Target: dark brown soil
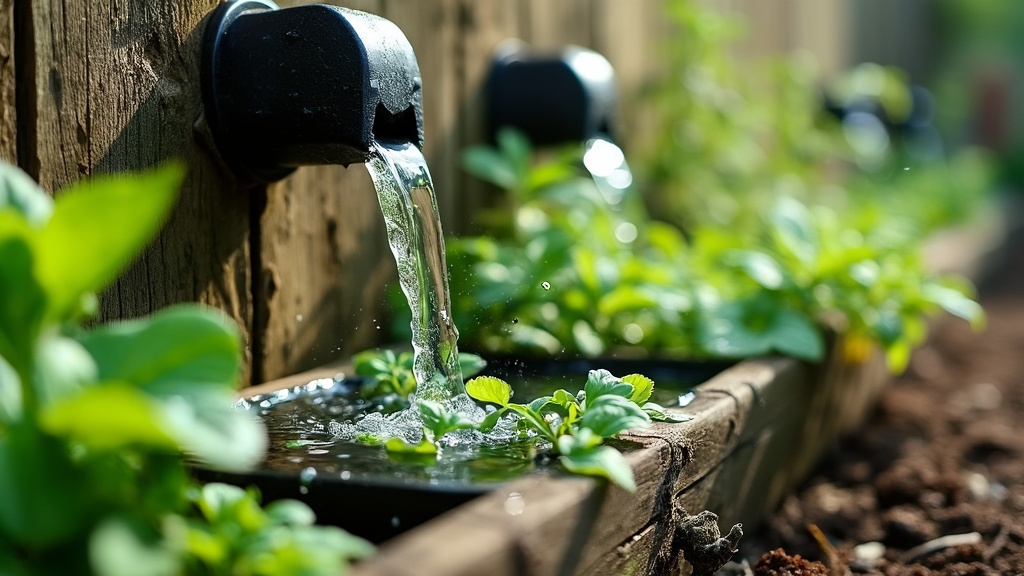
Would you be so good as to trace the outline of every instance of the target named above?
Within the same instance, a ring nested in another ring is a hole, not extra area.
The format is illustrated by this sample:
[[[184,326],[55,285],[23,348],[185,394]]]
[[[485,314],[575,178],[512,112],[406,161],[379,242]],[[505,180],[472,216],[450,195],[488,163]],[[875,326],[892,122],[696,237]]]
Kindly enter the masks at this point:
[[[779,549],[764,553],[753,569],[754,576],[788,576],[792,575],[811,576],[828,576],[828,570],[823,563],[808,561],[799,555],[791,556]]]
[[[976,335],[962,322],[950,320],[940,325],[930,342],[915,354],[910,369],[886,390],[875,415],[859,434],[842,442],[800,492],[785,501],[766,529],[745,541],[735,559],[753,563],[761,552],[779,547],[789,553],[830,563],[820,543],[811,536],[807,525],[816,525],[837,551],[832,561],[833,574],[847,570],[896,576],[927,574],[967,575],[1024,574],[1024,282],[1019,278],[1023,265],[1007,272],[983,300],[990,321],[986,330]],[[914,547],[956,534],[951,545],[922,550]]]

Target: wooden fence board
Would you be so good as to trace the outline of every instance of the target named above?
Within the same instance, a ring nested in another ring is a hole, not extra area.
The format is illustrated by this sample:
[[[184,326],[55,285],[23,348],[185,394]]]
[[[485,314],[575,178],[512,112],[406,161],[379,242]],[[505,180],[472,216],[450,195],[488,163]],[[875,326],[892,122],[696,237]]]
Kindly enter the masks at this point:
[[[15,20],[14,0],[0,0],[0,161],[11,163],[17,163],[17,124],[16,101],[15,54],[14,38]]]
[[[592,0],[561,0],[554,2],[547,0],[525,0],[523,6],[526,10],[525,21],[528,27],[523,33],[526,41],[538,49],[555,48],[569,44],[591,47],[593,43],[592,4]]]
[[[190,169],[177,206],[157,241],[137,259],[113,287],[100,296],[103,317],[134,317],[175,302],[201,301],[227,311],[248,338],[250,325],[248,219],[248,197],[238,193],[210,154],[199,145],[193,127],[200,112],[198,66],[200,22],[214,4],[208,1],[144,2],[140,0],[104,0],[93,2],[62,0],[29,0],[24,29],[31,29],[31,45],[18,64],[35,72],[19,114],[27,149],[20,151],[26,168],[50,192],[90,174],[145,169],[174,156],[183,160]]]
[[[461,0],[459,8],[460,45],[457,59],[460,70],[459,115],[456,121],[459,145],[454,161],[458,166],[455,183],[459,192],[457,204],[459,211],[454,220],[444,224],[447,233],[463,234],[479,232],[479,228],[473,224],[474,216],[482,207],[493,205],[496,194],[494,188],[485,184],[462,170],[459,155],[462,149],[471,145],[486,143],[489,138],[486,119],[486,83],[495,49],[501,41],[512,38],[521,38],[525,25],[522,21],[525,12],[522,8],[520,0]]]

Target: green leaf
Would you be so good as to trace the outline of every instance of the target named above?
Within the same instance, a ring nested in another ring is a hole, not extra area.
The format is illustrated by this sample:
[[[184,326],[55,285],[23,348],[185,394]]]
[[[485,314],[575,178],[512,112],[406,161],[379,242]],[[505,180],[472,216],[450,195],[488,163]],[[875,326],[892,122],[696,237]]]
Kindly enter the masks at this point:
[[[462,163],[467,172],[504,190],[514,190],[520,188],[520,177],[517,167],[497,151],[492,148],[479,146],[480,147],[471,147],[464,151],[462,157]]]
[[[355,354],[352,358],[354,369],[357,374],[365,376],[375,376],[390,372],[393,366],[397,365],[397,358],[392,350],[366,350]]]
[[[35,429],[22,424],[14,426],[4,435],[0,435],[0,540],[35,549],[53,546],[73,539],[83,533],[87,526],[90,492],[83,491],[81,471],[72,464],[65,443],[41,434]]]
[[[589,322],[581,319],[573,323],[572,332],[574,342],[578,349],[586,356],[591,357],[595,357],[601,354],[605,348],[605,344],[599,332],[593,328]]]
[[[132,525],[120,518],[110,518],[101,523],[92,534],[89,540],[89,556],[92,567],[98,576],[176,576],[182,573],[182,557],[164,541],[155,538],[143,539]]]
[[[16,371],[0,356],[0,436],[2,434],[6,424],[10,424],[21,418],[23,413],[21,384]]]
[[[701,322],[698,326],[698,338],[701,348],[712,355],[723,357],[751,357],[767,353],[771,347],[771,341],[762,334],[754,332],[747,328],[744,321],[746,307],[744,302],[733,301],[706,308]]]
[[[780,248],[806,265],[810,265],[816,258],[819,241],[810,212],[801,202],[789,197],[783,197],[776,205],[771,215],[772,232],[773,236]]]
[[[244,489],[236,486],[223,483],[212,482],[202,486],[194,498],[194,503],[205,519],[215,526],[232,526],[234,531],[249,532],[255,532],[267,526],[268,520],[260,506],[254,489]]]
[[[593,400],[588,399],[587,405],[579,423],[582,428],[589,428],[596,434],[604,438],[609,438],[629,429],[649,428],[651,423],[649,416],[637,405],[627,398],[608,394]]]
[[[774,349],[783,354],[810,361],[820,361],[824,356],[824,340],[820,330],[811,320],[801,313],[794,310],[784,309],[778,311],[768,331]]]
[[[6,208],[11,209],[19,214],[34,227],[40,227],[49,219],[53,211],[53,201],[28,175],[18,168],[0,161],[0,211]]]
[[[470,397],[478,401],[494,403],[503,407],[509,404],[512,394],[511,387],[504,381],[498,378],[489,376],[483,376],[469,380],[466,384],[466,390]]]
[[[133,386],[122,382],[109,382],[83,388],[78,394],[58,401],[41,415],[40,424],[48,432],[94,449],[104,450],[119,449],[131,446],[176,451],[181,448],[170,434],[157,405],[153,400]]]
[[[166,396],[187,388],[202,386],[232,391],[238,382],[241,347],[240,337],[234,325],[222,314],[209,309],[191,305],[179,305],[161,311],[147,318],[102,325],[82,335],[80,341],[94,358],[98,366],[100,379],[130,382],[138,385],[150,392]]]
[[[633,391],[629,398],[633,402],[639,404],[647,401],[650,397],[654,388],[654,381],[647,377],[641,374],[632,374],[622,377],[622,381],[633,386]]]
[[[86,293],[96,292],[108,285],[134,256],[154,237],[173,206],[184,172],[178,164],[171,164],[159,169],[137,175],[97,177],[74,185],[58,197],[52,216],[39,233],[36,273],[50,300],[49,319],[65,319],[75,312]]]
[[[233,391],[237,382],[241,345],[236,329],[223,315],[197,306],[183,305],[166,309],[148,318],[102,326],[80,336],[80,341],[96,360],[101,380],[126,382],[137,386],[158,403],[158,409],[171,434],[188,454],[211,466],[228,470],[248,469],[261,459],[266,443],[265,432],[259,420],[234,407]]]
[[[531,143],[523,132],[509,126],[505,126],[498,129],[496,136],[498,147],[504,157],[515,170],[519,176],[521,182],[525,180],[525,176],[530,168]]]
[[[520,416],[526,424],[543,438],[554,443],[556,439],[552,428],[542,415],[526,406],[517,404],[509,404],[508,409],[513,411]]]
[[[417,401],[420,416],[424,426],[433,433],[433,441],[437,443],[446,433],[460,429],[470,429],[476,427],[476,423],[467,416],[459,412],[449,411],[440,403],[425,400]]]
[[[763,287],[770,290],[776,290],[782,287],[784,280],[784,276],[782,268],[770,255],[750,250],[736,250],[728,252],[725,256],[727,262],[742,269],[749,277]]]
[[[938,305],[951,314],[969,322],[974,329],[980,329],[984,327],[985,321],[985,315],[981,306],[975,301],[956,289],[929,282],[922,289],[922,295],[925,299]]]
[[[0,356],[4,357],[17,373],[27,376],[26,371],[30,369],[27,364],[33,356],[35,346],[47,308],[46,296],[42,287],[37,281],[33,271],[35,264],[29,237],[14,234],[14,228],[26,229],[27,224],[21,217],[9,212],[0,212],[0,290]]]
[[[489,433],[495,427],[502,416],[507,412],[507,408],[502,408],[487,415],[477,426],[478,430],[483,433]]]
[[[597,446],[589,448],[575,450],[559,457],[560,464],[568,471],[577,474],[591,476],[602,477],[630,492],[635,492],[637,488],[632,470],[622,454],[614,448],[607,446]]]
[[[600,369],[590,371],[584,389],[587,409],[598,398],[604,395],[610,394],[626,398],[632,397],[634,390],[633,385],[623,381],[622,379],[616,377],[606,370]]]
[[[653,421],[676,423],[681,423],[693,420],[693,416],[672,413],[663,407],[653,402],[647,402],[641,406],[643,410]]]
[[[478,374],[487,367],[487,362],[481,357],[475,354],[459,352],[459,362],[463,377],[466,378],[470,378]]]
[[[384,444],[386,451],[390,454],[420,456],[430,456],[432,459],[438,455],[438,449],[436,445],[425,438],[417,444],[411,444],[400,438],[390,438]]]
[[[34,384],[36,388],[36,396],[41,406],[45,407],[78,391],[82,385],[94,382],[98,379],[98,369],[93,359],[88,352],[79,342],[55,333],[43,335],[37,342],[36,365]]]
[[[271,523],[273,524],[293,526],[306,526],[313,525],[316,520],[315,512],[305,503],[295,500],[286,499],[272,502],[267,505],[264,511]]]

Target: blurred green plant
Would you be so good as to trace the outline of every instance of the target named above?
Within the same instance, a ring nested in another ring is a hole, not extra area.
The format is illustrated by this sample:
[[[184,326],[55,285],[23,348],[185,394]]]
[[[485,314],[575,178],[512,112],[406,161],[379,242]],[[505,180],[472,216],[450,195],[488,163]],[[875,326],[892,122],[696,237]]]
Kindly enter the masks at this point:
[[[185,458],[212,467],[237,471],[261,459],[266,438],[260,424],[233,407],[242,343],[235,327],[223,315],[195,306],[175,306],[143,319],[82,327],[98,308],[95,293],[114,280],[121,269],[156,233],[174,203],[184,171],[174,165],[138,175],[95,178],[62,192],[55,202],[18,168],[0,164],[0,371],[0,573],[13,575],[92,574],[103,576],[202,574],[339,574],[349,560],[370,554],[370,545],[335,528],[314,527],[312,512],[300,502],[281,502],[260,510],[257,494],[223,485],[197,486],[188,473]]]
[[[516,184],[506,192],[527,191],[510,203],[518,207],[492,237],[454,238],[448,244],[453,290],[453,313],[466,348],[489,352],[523,352],[593,356],[630,349],[629,354],[654,354],[693,358],[712,357],[742,358],[776,352],[810,360],[822,359],[826,332],[836,331],[877,344],[887,353],[892,370],[902,370],[911,347],[924,337],[925,318],[943,308],[980,326],[983,312],[969,297],[970,287],[962,281],[930,278],[917,255],[923,233],[952,215],[929,213],[930,223],[888,213],[890,203],[865,195],[843,213],[821,206],[811,208],[792,197],[775,200],[766,213],[744,228],[707,225],[696,227],[689,242],[674,228],[635,211],[629,220],[597,194],[592,180],[576,171],[572,155],[564,152],[556,160],[566,165],[556,172],[575,175],[544,186],[527,187]],[[512,163],[507,144],[491,151],[489,163],[469,162],[466,166],[480,178],[496,184],[513,182],[496,176]],[[518,169],[520,183],[531,180],[528,167]],[[521,141],[514,146],[517,159],[530,145]],[[522,140],[523,136],[506,131],[502,141]],[[628,225],[636,233],[622,239],[619,230]],[[479,149],[470,149],[466,158],[480,157]]]
[[[739,62],[733,55],[732,44],[744,26],[736,15],[692,0],[665,0],[666,15],[675,30],[664,46],[668,73],[647,95],[663,129],[654,132],[635,155],[645,198],[653,213],[692,234],[698,227],[727,226],[737,230],[754,229],[779,198],[792,197],[811,205],[825,205],[844,210],[883,205],[890,215],[913,221],[918,240],[936,227],[958,222],[974,214],[992,185],[993,169],[989,159],[972,150],[959,153],[947,162],[938,149],[922,155],[902,136],[886,131],[890,124],[907,120],[913,100],[908,82],[900,70],[864,64],[826,83],[820,76],[813,61],[806,53],[760,62]],[[886,117],[885,122],[843,123],[825,112],[825,96],[838,105],[870,98]],[[921,214],[944,217],[940,219],[920,218]]]
[[[362,396],[368,398],[385,395],[394,394],[406,400],[415,390],[416,383],[413,371],[413,353],[408,351],[396,353],[387,349],[373,349],[356,353],[352,359],[354,369],[357,374],[365,378],[360,390]],[[486,362],[480,357],[474,354],[459,352],[459,365],[464,378],[474,376],[486,366]]]

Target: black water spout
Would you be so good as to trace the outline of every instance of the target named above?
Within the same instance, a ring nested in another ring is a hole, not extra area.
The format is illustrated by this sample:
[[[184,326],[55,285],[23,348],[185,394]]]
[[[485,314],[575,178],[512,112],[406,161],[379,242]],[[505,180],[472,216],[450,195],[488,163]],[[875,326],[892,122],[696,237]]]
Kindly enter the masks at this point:
[[[612,139],[615,98],[614,72],[610,63],[598,52],[575,46],[569,46],[554,52],[535,51],[519,40],[507,40],[497,47],[487,83],[489,128],[492,134],[505,125],[522,131],[535,145],[553,145],[585,141],[592,138]]]
[[[363,163],[367,160],[373,140],[411,142],[422,148],[423,139],[421,75],[411,45],[398,27],[382,17],[340,7],[314,4],[280,9],[270,0],[230,0],[219,5],[210,16],[204,35],[201,77],[204,113],[220,155],[243,184],[260,184],[279,180],[302,165]]]

